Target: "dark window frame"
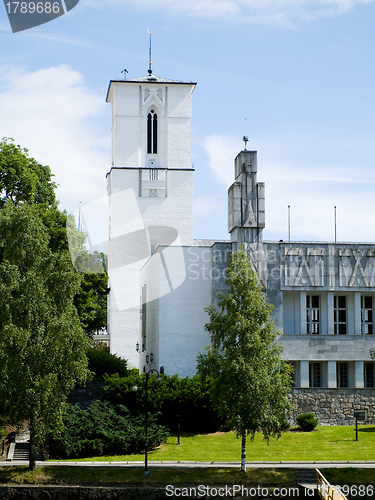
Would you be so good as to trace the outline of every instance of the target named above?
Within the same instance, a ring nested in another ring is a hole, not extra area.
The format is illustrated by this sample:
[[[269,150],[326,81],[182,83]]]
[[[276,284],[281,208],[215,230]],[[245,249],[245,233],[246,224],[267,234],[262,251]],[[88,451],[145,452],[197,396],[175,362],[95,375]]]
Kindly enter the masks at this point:
[[[156,112],[152,108],[147,116],[147,154],[157,154],[158,146],[158,117]]]

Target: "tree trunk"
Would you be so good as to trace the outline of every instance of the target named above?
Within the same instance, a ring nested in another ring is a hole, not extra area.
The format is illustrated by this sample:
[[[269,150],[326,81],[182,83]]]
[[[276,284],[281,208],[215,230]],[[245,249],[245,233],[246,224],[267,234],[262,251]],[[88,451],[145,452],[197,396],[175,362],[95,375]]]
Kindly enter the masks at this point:
[[[34,420],[32,416],[30,419],[30,433],[29,454],[29,470],[33,471],[34,470],[36,469],[35,450],[35,437]]]
[[[246,472],[246,431],[243,431],[242,438],[242,447],[241,464],[241,472]]]

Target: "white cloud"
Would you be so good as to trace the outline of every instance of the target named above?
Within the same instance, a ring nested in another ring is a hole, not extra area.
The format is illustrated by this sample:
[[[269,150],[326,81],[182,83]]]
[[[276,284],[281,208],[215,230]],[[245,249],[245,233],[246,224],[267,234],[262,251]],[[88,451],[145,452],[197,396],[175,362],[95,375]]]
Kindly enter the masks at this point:
[[[190,15],[194,17],[216,19],[232,20],[249,23],[275,24],[290,27],[294,25],[296,21],[313,19],[318,17],[335,16],[347,13],[358,5],[374,3],[375,0],[191,0],[185,3],[178,0],[145,0],[141,4],[134,0],[108,0],[104,3],[99,0],[87,0],[86,5],[104,8],[109,3],[123,7],[139,8],[158,11],[162,9],[170,13],[180,15]]]
[[[82,75],[66,64],[29,73],[26,68],[14,67],[0,67],[0,137],[13,137],[16,143],[29,149],[29,154],[41,163],[49,165],[59,186],[57,193],[61,209],[66,208],[71,212],[77,208],[80,200],[87,202],[106,195],[105,184],[105,175],[109,168],[109,136],[104,135],[98,124],[108,111],[103,96],[96,94],[86,86]]]

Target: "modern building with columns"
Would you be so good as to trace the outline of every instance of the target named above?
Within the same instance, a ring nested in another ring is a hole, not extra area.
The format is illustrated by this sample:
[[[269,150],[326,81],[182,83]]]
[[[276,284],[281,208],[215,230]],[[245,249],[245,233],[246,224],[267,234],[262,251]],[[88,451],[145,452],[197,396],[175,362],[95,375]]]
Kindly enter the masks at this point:
[[[257,151],[242,150],[234,160],[234,181],[228,191],[228,230],[230,236],[227,241],[194,240],[192,223],[194,170],[190,163],[191,96],[196,84],[156,78],[150,74],[144,78],[110,82],[107,98],[112,108],[112,166],[107,176],[110,214],[109,265],[110,283],[108,325],[111,352],[127,358],[131,366],[137,366],[141,372],[163,365],[167,374],[194,375],[196,368],[196,357],[211,342],[204,326],[209,318],[203,308],[216,304],[219,292],[226,292],[225,271],[231,252],[243,245],[251,260],[270,303],[274,306],[273,317],[281,334],[278,341],[284,346],[283,356],[294,365],[294,386],[291,397],[296,410],[314,410],[324,416],[323,423],[331,423],[330,415],[336,418],[334,423],[350,421],[354,411],[370,404],[375,383],[374,365],[369,350],[375,347],[373,312],[375,304],[375,244],[351,243],[263,241],[263,231],[265,227],[265,184],[257,181]]]

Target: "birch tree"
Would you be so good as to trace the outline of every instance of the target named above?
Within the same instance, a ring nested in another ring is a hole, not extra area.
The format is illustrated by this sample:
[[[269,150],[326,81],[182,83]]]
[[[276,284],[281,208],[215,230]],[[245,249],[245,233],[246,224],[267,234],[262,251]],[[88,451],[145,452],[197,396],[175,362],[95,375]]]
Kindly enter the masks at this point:
[[[212,306],[205,309],[209,315],[210,321],[205,327],[211,337],[211,343],[206,352],[198,357],[198,371],[201,375],[210,377],[212,382],[211,392],[213,401],[221,416],[227,419],[230,426],[242,440],[241,470],[246,471],[246,438],[254,439],[256,432],[261,432],[267,445],[271,437],[280,438],[280,429],[290,407],[287,396],[291,386],[291,366],[281,358],[282,347],[275,341],[279,334],[270,316],[272,308],[261,288],[256,274],[246,254],[242,249],[233,253],[227,269],[227,284],[231,287],[228,294],[220,294],[217,309]]]

